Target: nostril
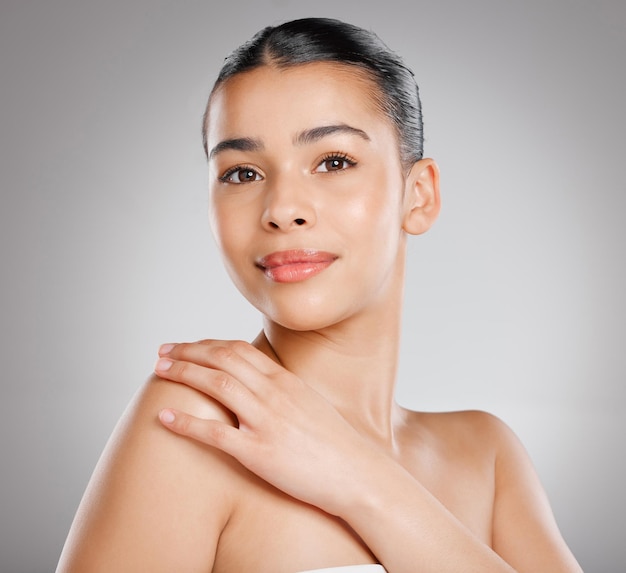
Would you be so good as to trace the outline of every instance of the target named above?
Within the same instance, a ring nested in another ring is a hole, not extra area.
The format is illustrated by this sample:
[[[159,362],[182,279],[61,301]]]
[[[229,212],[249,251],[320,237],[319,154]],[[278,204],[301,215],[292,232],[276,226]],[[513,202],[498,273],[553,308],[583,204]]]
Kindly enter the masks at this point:
[[[279,230],[282,228],[280,224],[276,222],[271,220],[266,223],[270,228],[277,230]],[[307,220],[303,218],[297,218],[293,220],[292,224],[299,226],[305,225],[307,222]]]

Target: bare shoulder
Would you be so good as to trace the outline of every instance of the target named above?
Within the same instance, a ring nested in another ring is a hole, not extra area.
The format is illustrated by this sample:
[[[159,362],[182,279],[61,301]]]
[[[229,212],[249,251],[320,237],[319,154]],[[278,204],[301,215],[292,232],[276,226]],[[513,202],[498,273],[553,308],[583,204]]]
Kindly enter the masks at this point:
[[[485,491],[492,491],[490,515],[490,546],[518,571],[536,571],[577,572],[581,571],[560,533],[547,497],[530,457],[518,437],[508,425],[496,416],[483,411],[460,411],[441,413],[428,413],[408,412],[407,417],[411,431],[418,441],[430,444],[444,462],[443,466],[454,475],[454,489],[459,490],[460,481],[467,472],[481,477],[480,482],[489,484]],[[473,499],[481,490],[481,484],[474,482],[469,490]],[[438,484],[445,481],[445,476],[439,476]]]
[[[235,420],[229,412],[210,398],[186,386],[162,380],[153,376],[140,389],[118,423],[100,459],[77,513],[59,564],[58,572],[89,571],[205,571],[211,569],[219,536],[232,510],[233,477],[240,471],[240,465],[226,454],[172,433],[163,427],[158,420],[158,412],[165,407],[180,409],[199,417],[217,419],[234,425]]]
[[[532,463],[523,445],[512,429],[500,418],[487,412],[478,410],[447,412],[415,412],[407,411],[406,416],[409,434],[423,451],[433,451],[446,462],[446,470],[453,464],[458,470],[464,467],[474,468],[480,466],[486,469],[493,484],[493,493],[496,503],[507,492],[523,484],[535,498],[541,499],[545,497]]]
[[[493,501],[496,485],[495,468],[501,434],[503,430],[501,422],[495,417],[480,411],[469,411],[434,413],[414,412],[406,411],[405,416],[403,448],[403,462],[417,479],[467,527],[486,544],[491,544],[492,530]]]
[[[487,458],[494,462],[500,448],[506,448],[508,443],[516,440],[515,436],[508,426],[500,419],[494,415],[480,410],[473,410],[442,412],[420,412],[405,410],[404,413],[407,435],[418,444],[426,443],[435,448],[440,447],[451,453],[458,455],[462,454],[464,458],[470,455],[474,457]]]
[[[505,423],[498,417],[488,412],[481,410],[458,410],[460,411],[426,412],[408,411],[412,423],[417,424],[427,424],[442,430],[459,431],[464,431],[468,430],[491,433],[498,433],[507,427]]]

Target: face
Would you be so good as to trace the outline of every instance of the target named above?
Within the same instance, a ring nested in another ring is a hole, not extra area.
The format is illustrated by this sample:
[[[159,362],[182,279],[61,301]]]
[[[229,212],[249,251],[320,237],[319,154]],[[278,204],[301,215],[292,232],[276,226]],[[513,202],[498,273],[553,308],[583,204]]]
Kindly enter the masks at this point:
[[[405,182],[394,126],[375,105],[371,95],[376,86],[363,74],[348,67],[318,62],[281,70],[267,66],[232,77],[213,94],[206,125],[209,156],[210,216],[212,227],[230,276],[243,295],[270,320],[294,330],[319,329],[384,306],[402,290],[405,233],[403,229]]]

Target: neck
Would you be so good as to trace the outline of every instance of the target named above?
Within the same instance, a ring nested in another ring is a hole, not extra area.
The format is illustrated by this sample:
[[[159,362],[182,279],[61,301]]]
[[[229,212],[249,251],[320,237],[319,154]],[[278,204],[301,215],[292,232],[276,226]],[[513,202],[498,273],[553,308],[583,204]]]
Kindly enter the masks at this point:
[[[337,324],[313,331],[296,331],[288,329],[266,318],[264,322],[264,329],[253,343],[290,371],[313,387],[334,405],[346,419],[361,431],[366,431],[385,441],[391,440],[393,420],[397,414],[394,397],[401,328],[402,280],[397,280],[377,304],[370,306],[364,311]]]

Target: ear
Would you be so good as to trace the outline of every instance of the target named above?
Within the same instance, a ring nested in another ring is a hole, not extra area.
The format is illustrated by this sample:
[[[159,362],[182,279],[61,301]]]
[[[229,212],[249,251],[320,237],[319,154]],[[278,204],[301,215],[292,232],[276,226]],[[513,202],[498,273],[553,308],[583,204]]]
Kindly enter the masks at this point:
[[[408,234],[418,235],[427,231],[436,220],[440,210],[439,175],[439,168],[433,159],[423,159],[416,162],[412,167],[406,179],[405,187],[403,228]]]

